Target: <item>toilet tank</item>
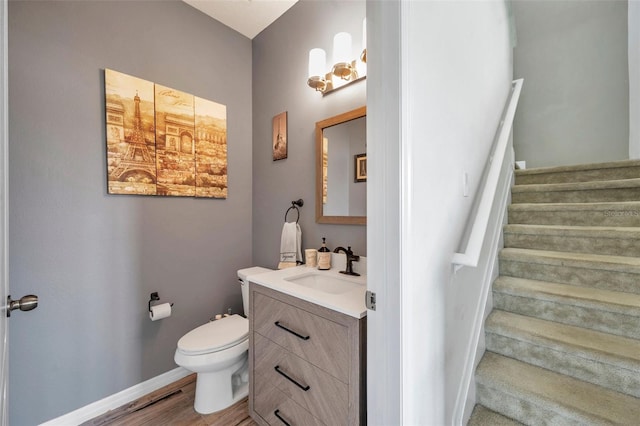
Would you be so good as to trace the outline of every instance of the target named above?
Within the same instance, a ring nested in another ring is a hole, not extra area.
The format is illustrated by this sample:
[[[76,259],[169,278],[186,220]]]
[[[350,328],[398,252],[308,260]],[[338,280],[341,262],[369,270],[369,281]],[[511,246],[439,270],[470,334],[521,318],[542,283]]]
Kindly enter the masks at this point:
[[[240,281],[242,296],[244,313],[248,318],[249,314],[249,291],[248,278],[249,276],[263,273],[272,271],[272,269],[265,268],[261,267],[252,267],[248,268],[242,269],[237,272],[239,283]]]

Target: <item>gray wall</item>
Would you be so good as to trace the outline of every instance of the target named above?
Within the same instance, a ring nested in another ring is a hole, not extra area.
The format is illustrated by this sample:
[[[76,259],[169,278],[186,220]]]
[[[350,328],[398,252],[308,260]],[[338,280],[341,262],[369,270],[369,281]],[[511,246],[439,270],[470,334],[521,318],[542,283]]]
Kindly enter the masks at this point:
[[[629,154],[629,112],[627,46],[627,1],[616,1],[555,0],[551,1],[512,1],[517,33],[517,46],[514,52],[514,78],[524,78],[524,86],[515,122],[514,143],[517,160],[527,160],[527,167],[563,165],[626,159]]]
[[[10,425],[34,424],[51,419],[175,368],[173,356],[177,340],[187,331],[230,306],[241,312],[241,298],[235,270],[251,265],[252,168],[251,41],[179,1],[145,2],[12,1],[9,5],[10,222],[9,231],[11,294],[16,297],[35,292],[40,298],[40,305],[33,313],[17,313],[10,322]],[[110,68],[228,105],[229,198],[225,200],[107,195],[104,117],[104,68]],[[156,322],[148,320],[147,301],[152,291],[159,291],[162,300],[175,302],[173,317]]]
[[[253,260],[256,265],[274,268],[278,263],[280,239],[285,212],[292,200],[303,198],[305,203],[299,216],[303,235],[303,248],[318,248],[321,244],[321,237],[326,237],[329,248],[351,245],[356,254],[366,255],[366,226],[315,224],[315,122],[363,106],[366,102],[366,81],[359,82],[323,97],[307,86],[308,51],[315,47],[322,47],[327,53],[327,61],[331,58],[333,35],[340,31],[351,32],[355,52],[359,51],[361,43],[362,21],[365,16],[365,1],[322,1],[302,0],[253,40],[253,168]],[[272,117],[283,111],[288,111],[288,159],[272,162],[271,145]]]

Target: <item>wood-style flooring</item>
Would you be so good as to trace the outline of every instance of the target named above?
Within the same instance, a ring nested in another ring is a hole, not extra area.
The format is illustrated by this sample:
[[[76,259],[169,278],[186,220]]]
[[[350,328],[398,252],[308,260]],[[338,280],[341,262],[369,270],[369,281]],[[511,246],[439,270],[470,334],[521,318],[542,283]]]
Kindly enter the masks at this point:
[[[258,426],[248,415],[248,403],[247,398],[226,409],[219,412],[207,415],[202,415],[196,412],[193,407],[195,392],[195,383],[196,375],[192,374],[176,382],[138,399],[117,409],[112,410],[83,424],[82,426],[122,425],[133,426],[151,425],[156,426],[167,425],[192,426]]]

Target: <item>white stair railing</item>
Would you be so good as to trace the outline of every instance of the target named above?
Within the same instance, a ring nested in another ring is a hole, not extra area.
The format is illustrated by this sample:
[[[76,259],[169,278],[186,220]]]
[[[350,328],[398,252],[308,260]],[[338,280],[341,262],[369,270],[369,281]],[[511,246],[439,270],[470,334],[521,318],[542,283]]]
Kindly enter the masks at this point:
[[[465,251],[454,253],[452,262],[457,270],[463,266],[477,267],[479,260],[489,221],[492,207],[498,186],[500,175],[513,124],[515,114],[523,82],[523,78],[513,81],[511,94],[498,132],[498,137],[495,150],[489,158],[490,166],[482,191],[480,202],[477,209]]]

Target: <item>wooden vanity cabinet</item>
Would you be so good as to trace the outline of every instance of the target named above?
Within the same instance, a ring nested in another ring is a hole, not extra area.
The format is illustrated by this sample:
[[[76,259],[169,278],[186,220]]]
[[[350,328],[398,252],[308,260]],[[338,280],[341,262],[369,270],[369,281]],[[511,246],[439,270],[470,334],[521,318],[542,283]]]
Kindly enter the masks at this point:
[[[366,425],[366,317],[358,319],[271,289],[250,282],[249,349],[250,383],[249,394],[249,409],[251,417],[260,425]]]

